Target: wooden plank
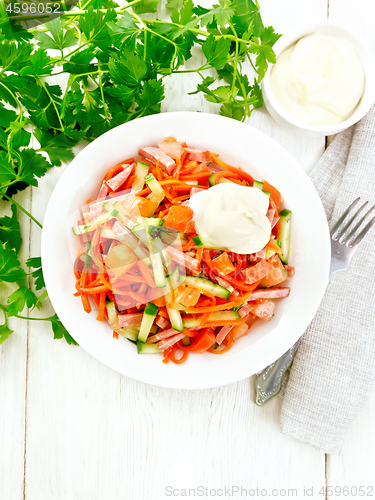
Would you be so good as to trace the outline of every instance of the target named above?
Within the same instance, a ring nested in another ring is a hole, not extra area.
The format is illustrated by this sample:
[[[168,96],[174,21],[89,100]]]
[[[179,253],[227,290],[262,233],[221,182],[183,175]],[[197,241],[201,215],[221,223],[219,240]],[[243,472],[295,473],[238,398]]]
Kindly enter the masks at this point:
[[[348,498],[357,498],[360,494],[359,486],[363,486],[364,496],[375,496],[375,482],[373,462],[373,451],[375,447],[375,433],[373,424],[375,417],[375,396],[373,396],[368,403],[350,429],[338,454],[327,456],[327,485],[332,486],[335,497],[339,499]],[[373,51],[375,56],[375,34],[373,22],[375,15],[375,3],[371,0],[357,0],[354,5],[350,0],[329,0],[329,17],[333,22],[338,22],[359,34]],[[344,490],[345,485],[350,490]]]
[[[11,318],[8,325],[14,332],[0,347],[0,411],[1,415],[0,438],[0,498],[19,500],[23,498],[24,480],[25,423],[26,380],[27,374],[27,336],[28,328],[27,321]],[[29,244],[30,222],[27,216],[18,210],[17,213],[21,228],[23,240],[20,255],[21,263],[29,257]],[[17,195],[14,199],[29,211],[30,207],[30,189]],[[1,289],[0,300],[2,304],[6,304],[7,296],[14,291],[17,287],[13,285],[3,283]],[[0,210],[2,215],[10,215],[10,203],[1,201]]]
[[[235,486],[246,488],[297,488],[302,499],[304,485],[317,487],[324,484],[324,455],[303,444],[288,439],[279,432],[280,401],[277,397],[263,408],[255,407],[252,391],[253,379],[248,379],[231,385],[210,390],[184,391],[162,389],[137,382],[116,373],[99,363],[79,347],[70,347],[62,341],[53,341],[49,325],[35,322],[30,325],[29,352],[29,383],[27,413],[26,500],[118,498],[124,499],[165,498],[168,486],[176,488],[196,488],[200,485],[216,489]],[[250,121],[280,142],[308,168],[321,153],[323,141],[290,137],[275,124],[265,111],[257,111]],[[263,1],[261,3],[267,21],[281,31],[306,15],[323,19],[326,14],[325,0],[310,2],[286,1],[281,10],[279,0]],[[201,110],[218,113],[218,109],[199,96],[187,96],[185,92],[195,90],[193,77],[184,74],[171,77],[166,89],[167,97],[162,110]],[[41,186],[33,198],[33,213],[42,220],[49,195],[64,168],[52,170],[41,182]],[[39,255],[39,234],[33,229],[31,251],[33,256]]]

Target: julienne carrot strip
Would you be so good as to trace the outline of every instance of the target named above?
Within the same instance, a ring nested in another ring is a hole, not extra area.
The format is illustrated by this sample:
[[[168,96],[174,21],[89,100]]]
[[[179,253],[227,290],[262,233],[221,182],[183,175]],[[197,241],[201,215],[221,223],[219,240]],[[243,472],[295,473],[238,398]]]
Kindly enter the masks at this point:
[[[76,287],[79,293],[84,294],[96,294],[98,293],[105,292],[109,289],[104,285],[100,286],[91,288],[82,288],[78,285],[76,283]]]
[[[195,259],[199,261],[200,262],[201,262],[203,253],[203,247],[198,247],[197,251],[196,252]]]
[[[246,322],[247,318],[246,316],[237,320],[226,320],[212,321],[208,321],[203,325],[206,327],[213,327],[213,328],[221,326],[232,325],[242,324],[242,323]]]
[[[164,193],[168,200],[173,204],[173,197],[166,188],[163,188]]]
[[[194,175],[185,175],[180,177],[180,180],[194,180],[206,178],[208,179],[212,173],[211,171],[207,172],[204,172],[198,173]]]
[[[106,278],[104,274],[105,273],[99,273],[99,275],[100,279],[103,284],[104,285],[110,290],[112,290],[112,286],[108,280]]]
[[[135,175],[132,175],[128,177],[128,178],[125,182],[122,189],[125,190],[125,191],[130,189],[133,184],[134,181],[136,177]]]
[[[172,351],[173,346],[166,349],[163,354],[163,360],[162,360],[164,364],[168,364],[169,362],[169,358]]]
[[[193,240],[193,238],[190,238],[189,242],[184,246],[181,247],[182,252],[183,251],[187,251],[191,249],[195,244]]]
[[[173,200],[173,204],[175,204],[181,201],[185,201],[184,200],[190,199],[190,194],[186,195],[180,196],[179,197],[175,197]]]
[[[238,305],[238,301],[231,301],[226,303],[208,307],[201,307],[187,308],[183,311],[189,314],[198,314],[217,311],[221,311],[226,309],[230,309],[237,306]]]
[[[104,319],[104,314],[106,299],[106,293],[104,292],[103,291],[100,295],[99,310],[97,318],[98,321],[103,321]]]
[[[215,177],[215,184],[218,184],[220,179],[223,178],[233,177],[233,173],[225,170],[221,171],[216,173],[214,179]]]
[[[180,364],[186,361],[189,353],[190,352],[184,351],[181,357],[176,359],[175,354],[178,348],[179,347],[175,344],[176,345],[172,346],[172,349],[169,355],[169,360],[171,361],[175,364]]]
[[[173,177],[175,179],[179,179],[182,166],[182,163],[180,158],[179,157],[176,161],[176,166],[173,172],[172,178]]]
[[[224,169],[232,172],[235,173],[241,178],[245,180],[250,183],[251,187],[253,185],[254,181],[253,177],[251,175],[239,168],[234,167],[227,164],[214,155],[210,152],[209,153],[212,161]]]
[[[159,182],[163,179],[160,168],[160,159],[158,159],[156,163],[155,169],[156,175],[156,177]]]
[[[147,195],[151,193],[151,189],[148,187],[145,188],[137,193],[136,192],[136,196],[144,197],[142,196]]]
[[[122,164],[116,164],[115,166],[110,169],[104,178],[104,181],[106,181],[112,178],[118,173],[119,173],[124,170]]]
[[[155,287],[155,283],[149,272],[149,270],[147,266],[145,265],[143,261],[139,260],[137,263],[141,273],[144,278],[144,279],[147,284],[148,285],[153,288]]]
[[[234,340],[232,330],[228,335],[229,338],[226,345],[223,349],[217,350],[219,349],[215,349],[209,348],[207,352],[209,352],[215,354],[223,354],[229,350],[233,345],[234,344]]]

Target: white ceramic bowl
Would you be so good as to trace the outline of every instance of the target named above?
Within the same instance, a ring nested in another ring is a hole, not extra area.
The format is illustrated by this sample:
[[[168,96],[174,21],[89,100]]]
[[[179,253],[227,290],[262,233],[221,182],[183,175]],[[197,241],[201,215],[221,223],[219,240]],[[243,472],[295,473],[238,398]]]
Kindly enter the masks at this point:
[[[277,100],[272,91],[270,81],[270,75],[272,71],[273,65],[270,66],[263,80],[262,85],[264,100],[267,109],[273,118],[282,126],[292,132],[310,136],[326,136],[338,133],[356,123],[369,111],[375,100],[375,59],[366,44],[362,42],[360,38],[343,27],[329,21],[322,23],[312,24],[308,26],[298,28],[295,32],[284,34],[274,45],[274,50],[277,57],[286,49],[295,43],[304,36],[317,32],[328,35],[339,36],[351,42],[357,51],[362,63],[365,74],[365,88],[361,99],[351,115],[344,121],[338,124],[327,126],[317,126],[304,123],[291,116],[287,112]]]
[[[279,357],[296,342],[314,316],[322,298],[327,283],[330,260],[330,246],[327,222],[321,202],[307,175],[289,153],[265,134],[245,124],[220,116],[201,113],[177,112],[150,116],[119,126],[106,133],[87,146],[70,164],[59,181],[51,197],[45,217],[42,238],[42,258],[44,274],[49,296],[56,311],[66,328],[82,347],[103,363],[123,374],[138,380],[159,386],[188,389],[213,387],[237,381],[258,372]],[[238,340],[230,351],[221,357],[210,354],[191,355],[183,365],[163,364],[159,355],[138,355],[134,345],[124,338],[113,340],[111,328],[106,322],[97,322],[95,313],[88,315],[83,311],[80,299],[74,296],[75,280],[73,273],[73,261],[80,246],[78,238],[72,234],[71,226],[77,223],[77,211],[85,204],[85,200],[97,193],[101,180],[110,167],[127,157],[136,156],[139,147],[156,144],[165,137],[171,135],[195,148],[213,150],[225,161],[248,171],[257,179],[266,179],[280,190],[285,200],[285,206],[293,211],[290,265],[296,266],[296,274],[290,281],[291,293],[288,299],[279,299],[274,316],[270,322],[257,321],[249,335]]]

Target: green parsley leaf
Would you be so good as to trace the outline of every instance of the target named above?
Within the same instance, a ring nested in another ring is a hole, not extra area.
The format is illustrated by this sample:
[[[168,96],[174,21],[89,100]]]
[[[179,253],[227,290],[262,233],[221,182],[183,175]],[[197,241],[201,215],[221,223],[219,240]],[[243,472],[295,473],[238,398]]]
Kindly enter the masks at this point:
[[[8,297],[7,315],[10,317],[16,315],[21,312],[22,312],[26,305],[29,308],[35,305],[37,298],[34,293],[30,289],[25,286],[21,286]]]
[[[13,333],[13,330],[10,330],[7,325],[8,324],[2,324],[4,325],[0,325],[0,344],[1,344],[6,340],[10,337],[9,336]]]
[[[160,2],[160,0],[142,0],[139,4],[134,4],[132,8],[136,14],[149,13],[155,13]]]
[[[16,207],[13,203],[11,206],[12,213],[12,217],[5,216],[0,219],[0,240],[5,244],[5,248],[15,250],[17,254],[21,248],[22,238],[20,232],[20,227],[19,223],[17,219],[17,214]]]
[[[92,46],[77,52],[70,57],[68,62],[63,65],[64,71],[70,73],[74,75],[89,73],[96,70],[96,64],[90,64],[95,57],[97,53],[97,48]]]
[[[138,105],[137,112],[140,115],[144,116],[160,112],[161,102],[164,97],[164,87],[161,79],[157,80],[150,80],[145,82],[142,88],[142,90],[136,101]]]
[[[130,87],[137,87],[140,83],[147,73],[147,66],[144,60],[132,51],[129,47],[125,46],[118,57],[112,56],[109,61],[109,68],[110,74],[114,83],[123,84]]]
[[[35,76],[40,75],[47,75],[51,74],[52,70],[51,59],[47,54],[47,52],[43,49],[37,49],[34,53],[30,55],[30,65],[25,66],[21,69],[20,73],[22,76],[31,75]]]
[[[115,43],[121,43],[129,37],[135,36],[140,32],[140,28],[133,22],[132,18],[128,12],[124,11],[121,17],[115,22],[109,21],[108,26],[112,34],[112,41]]]
[[[16,176],[16,173],[11,162],[10,161],[6,152],[4,151],[0,151],[0,188],[2,183],[3,184],[4,184],[8,182],[13,181]]]
[[[116,12],[110,8],[105,14],[99,10],[95,11],[91,5],[84,15],[79,20],[79,26],[82,32],[85,36],[87,40],[87,43],[92,43],[102,48],[106,48],[108,44],[108,40],[110,33],[107,24],[109,21],[113,21],[116,17]]]
[[[17,257],[17,254],[14,250],[5,248],[0,244],[0,280],[11,283],[23,280],[26,276],[25,271],[20,267],[20,263]]]
[[[77,33],[75,29],[64,30],[64,22],[61,17],[57,17],[57,18],[45,24],[49,30],[52,36],[50,36],[43,32],[35,32],[35,37],[38,42],[39,47],[42,49],[54,49],[62,51],[65,48],[71,47],[77,43]]]
[[[212,33],[206,40],[202,47],[203,52],[206,57],[208,63],[216,69],[218,70],[222,69],[227,62],[230,50],[231,44],[231,40],[222,38],[216,40]]]
[[[35,280],[35,286],[36,290],[39,290],[45,287],[45,283],[43,275],[42,268],[41,258],[39,257],[35,257],[33,258],[29,258],[26,262],[26,266],[34,269],[36,270],[31,273],[32,276]]]
[[[54,339],[60,339],[65,338],[66,342],[71,345],[71,344],[78,345],[78,344],[68,332],[63,325],[56,314],[55,314],[50,321],[51,321],[52,329],[54,333]]]
[[[128,87],[124,85],[119,85],[111,87],[106,87],[104,91],[110,96],[121,102],[122,106],[128,108],[133,103],[136,92],[136,89]]]
[[[53,165],[60,166],[62,162],[66,162],[71,160],[75,157],[71,150],[72,144],[70,140],[62,134],[54,134],[44,130],[37,129],[34,134],[36,138],[40,144],[39,150],[44,151],[49,155],[50,161]]]
[[[38,186],[37,178],[44,176],[47,171],[52,165],[41,155],[37,154],[35,150],[30,148],[31,149],[24,149],[19,152],[21,158],[20,173],[20,180],[30,185],[34,186]]]
[[[12,71],[17,73],[22,70],[22,68],[28,64],[31,51],[32,51],[32,46],[28,43],[23,42],[17,43],[11,43],[5,40],[0,46],[0,66],[2,67],[2,71]]]
[[[166,8],[171,10],[178,9],[184,4],[184,0],[168,0],[166,4]]]

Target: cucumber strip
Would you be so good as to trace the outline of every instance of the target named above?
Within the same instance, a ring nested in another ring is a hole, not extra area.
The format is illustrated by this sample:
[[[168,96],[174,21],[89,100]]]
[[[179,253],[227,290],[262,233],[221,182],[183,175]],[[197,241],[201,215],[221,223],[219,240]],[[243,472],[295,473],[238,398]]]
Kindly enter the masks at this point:
[[[139,327],[124,327],[117,330],[116,329],[117,333],[118,333],[124,337],[134,342],[137,341],[139,332]]]
[[[210,280],[204,278],[192,276],[186,276],[181,278],[180,276],[179,281],[197,288],[208,292],[215,296],[228,300],[231,292],[227,289],[215,283]]]
[[[208,181],[210,186],[214,186],[215,184],[216,173],[212,173],[208,179]],[[218,184],[225,183],[234,183],[228,179],[224,178],[226,177],[221,177],[219,180]]]
[[[158,332],[159,328],[158,326],[154,324],[151,328],[150,331],[150,333],[155,334]]]
[[[124,226],[131,230],[135,224],[131,219],[131,215],[123,206],[120,202],[116,202],[112,205],[111,203],[107,202],[103,204],[103,208],[110,214],[115,218],[121,222]]]
[[[143,315],[140,330],[138,336],[138,341],[144,342],[146,341],[152,327],[157,314],[159,308],[149,301],[146,305]]]
[[[164,198],[164,193],[163,189],[159,183],[152,174],[149,174],[145,176],[145,181],[152,192],[151,193],[147,198],[151,199],[155,204],[159,205],[159,204]]]
[[[270,195],[272,194],[268,191],[264,190],[261,191],[268,197],[272,196]]]
[[[138,354],[161,354],[163,351],[159,349],[158,348],[156,343],[152,343],[148,344],[138,341],[137,344],[137,350]]]
[[[255,180],[254,179],[253,187],[258,189],[263,190],[263,182],[262,182]]]
[[[179,332],[183,332],[185,328],[184,327],[180,312],[180,311],[173,309],[172,309],[167,306],[166,307],[171,324],[172,328],[178,331]]]
[[[148,173],[150,166],[150,165],[145,163],[141,161],[138,161],[135,171],[135,175],[136,177],[134,181],[132,186],[131,193],[134,194],[142,190],[145,182],[145,178]]]
[[[182,345],[187,346],[189,346],[191,342],[190,341],[190,337],[186,336],[182,339]]]
[[[193,237],[193,241],[195,245],[195,246],[200,247],[215,249],[219,248],[215,245],[210,241],[206,238],[200,237],[202,236],[196,235],[198,236]]]
[[[273,256],[276,252],[275,251],[268,248],[266,250],[265,260],[267,260]]]
[[[138,223],[146,229],[151,226],[162,226],[164,222],[164,220],[163,218],[153,217],[138,217],[137,220]]]
[[[284,209],[279,214],[280,219],[279,222],[279,231],[278,238],[281,243],[281,253],[278,255],[284,264],[288,264],[289,253],[290,247],[290,241],[291,225],[292,211]]]
[[[234,321],[241,318],[240,314],[236,311],[232,310],[228,310],[224,311],[218,311],[212,312],[208,320],[209,321]]]
[[[199,184],[199,180],[189,180],[187,181],[183,181],[187,184],[194,186],[198,186]]]
[[[159,253],[151,253],[150,255],[154,278],[155,284],[157,288],[164,288],[166,285],[166,280],[163,263],[162,261],[161,254]]]
[[[91,260],[92,260],[89,253],[91,244],[88,240],[86,243],[86,250],[84,263],[84,267],[87,269],[89,269],[91,265]]]
[[[201,322],[201,317],[195,318],[196,317],[192,318],[183,319],[183,324],[184,328],[190,328],[200,326]]]
[[[110,301],[112,302],[107,302],[106,305],[108,316],[108,321],[113,330],[118,331],[119,329],[118,320],[118,316],[114,302],[115,301]]]
[[[107,222],[115,217],[115,215],[111,213],[103,213],[89,223],[81,225],[76,226],[72,228],[73,232],[75,235],[84,234],[92,231],[96,229],[101,225]],[[116,211],[111,211],[114,212]]]
[[[236,311],[232,310],[227,310],[225,311],[216,311],[211,313],[207,321],[234,321],[241,318],[240,314]],[[196,327],[201,325],[201,317],[196,318],[195,317],[191,318],[183,319],[183,324],[184,328],[189,328]]]

